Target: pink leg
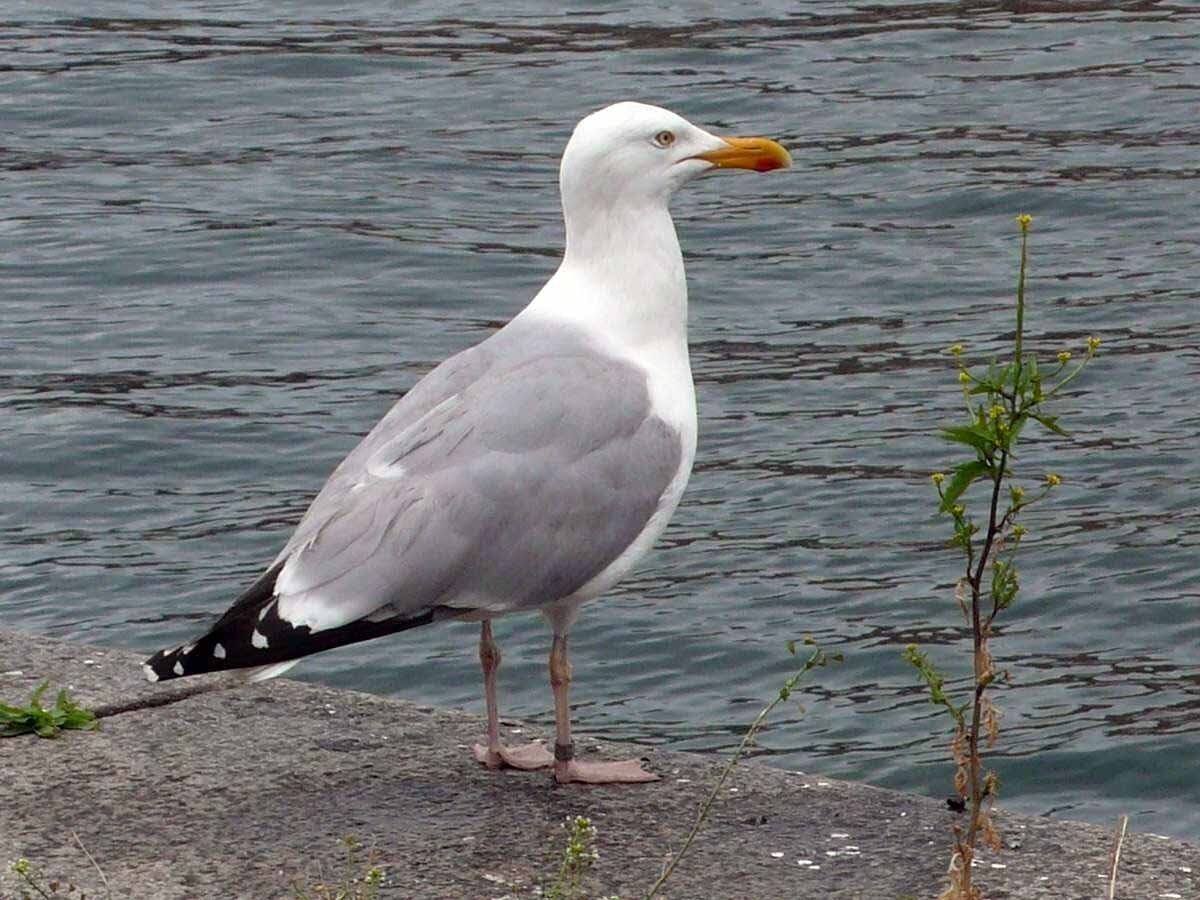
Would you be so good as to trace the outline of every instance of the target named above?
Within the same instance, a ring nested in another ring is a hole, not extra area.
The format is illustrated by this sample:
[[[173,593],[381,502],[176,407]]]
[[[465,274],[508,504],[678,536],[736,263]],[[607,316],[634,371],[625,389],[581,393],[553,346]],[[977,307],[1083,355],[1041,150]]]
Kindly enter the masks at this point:
[[[475,743],[473,750],[475,758],[489,768],[495,769],[506,765],[515,768],[527,770],[550,767],[554,762],[554,757],[539,742],[516,748],[508,748],[501,744],[499,730],[499,719],[496,683],[496,673],[502,657],[499,649],[493,639],[490,620],[483,620],[481,628],[479,657],[483,673],[485,700],[487,715],[487,747]]]
[[[555,634],[549,661],[550,677],[555,699],[556,737],[554,758],[555,774],[557,782],[616,783],[638,783],[658,780],[658,776],[643,769],[637,760],[609,762],[583,762],[574,759],[574,748],[570,728],[569,687],[572,671],[568,656],[566,635]]]

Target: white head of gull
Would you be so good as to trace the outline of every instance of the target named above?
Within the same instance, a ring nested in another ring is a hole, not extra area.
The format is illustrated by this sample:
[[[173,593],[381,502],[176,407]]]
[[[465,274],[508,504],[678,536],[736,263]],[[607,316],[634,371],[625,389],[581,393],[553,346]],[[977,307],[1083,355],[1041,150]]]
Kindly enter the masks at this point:
[[[675,189],[715,167],[766,171],[791,165],[787,151],[770,139],[717,137],[663,108],[622,101],[581,120],[564,152],[559,176],[567,240],[562,265],[527,307],[502,330],[441,363],[406,393],[334,471],[277,558],[202,637],[152,656],[143,667],[152,681],[228,669],[243,669],[252,680],[277,676],[305,655],[447,619],[481,621],[480,653],[487,713],[487,739],[473,748],[477,760],[490,767],[553,768],[558,781],[636,782],[656,779],[636,761],[575,760],[570,728],[568,634],[582,604],[601,595],[632,569],[659,537],[680,500],[691,470],[696,444],[696,407],[687,349],[687,292],[682,257],[668,205]],[[504,746],[500,739],[496,676],[501,657],[490,624],[496,615],[540,611],[553,631],[549,669],[556,710],[556,748]]]

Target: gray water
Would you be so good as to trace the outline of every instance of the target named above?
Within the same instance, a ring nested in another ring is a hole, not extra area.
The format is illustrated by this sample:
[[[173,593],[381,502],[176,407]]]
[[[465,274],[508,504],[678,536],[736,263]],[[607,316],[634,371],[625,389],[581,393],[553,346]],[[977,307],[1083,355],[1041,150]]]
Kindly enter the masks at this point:
[[[1034,215],[1028,343],[1046,358],[1100,336],[1102,354],[1060,401],[1070,439],[1033,435],[1019,462],[1031,481],[1053,468],[1065,485],[1029,518],[1022,593],[993,646],[1012,683],[998,692],[1004,726],[994,758],[1007,807],[1108,823],[1125,811],[1139,829],[1200,838],[1199,522],[1200,250],[1200,10],[1194,2],[730,3],[608,8],[593,4],[450,4],[188,3],[89,4],[90,14],[9,0],[0,14],[0,626],[147,651],[193,636],[274,554],[329,471],[399,394],[439,359],[484,337],[521,307],[555,267],[561,241],[556,160],[577,118],[617,98],[655,101],[725,133],[769,133],[793,149],[795,169],[762,177],[720,174],[689,186],[674,207],[690,275],[693,356],[702,433],[694,480],[660,548],[627,583],[584,612],[574,637],[576,722],[582,732],[705,752],[730,748],[792,668],[784,642],[810,633],[846,662],[812,675],[800,693],[806,711],[781,710],[757,750],[770,763],[942,796],[951,792],[947,728],[899,654],[917,641],[962,685],[970,658],[952,593],[959,563],[934,512],[929,474],[958,458],[934,433],[962,409],[948,344],[961,340],[975,363],[1005,352],[1011,332],[1019,212]],[[424,630],[319,656],[294,669],[298,677],[425,702],[480,710],[474,625]],[[533,616],[500,622],[504,713],[551,723],[544,624]]]

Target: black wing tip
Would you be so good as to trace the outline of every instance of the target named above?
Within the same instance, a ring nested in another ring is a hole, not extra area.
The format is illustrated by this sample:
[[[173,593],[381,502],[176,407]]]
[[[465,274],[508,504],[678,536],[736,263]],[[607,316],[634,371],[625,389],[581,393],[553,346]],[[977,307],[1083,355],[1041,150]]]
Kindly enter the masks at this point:
[[[442,607],[427,608],[414,615],[393,617],[380,620],[360,619],[339,627],[313,632],[308,625],[294,626],[279,616],[277,597],[267,594],[259,603],[253,604],[243,599],[226,613],[207,634],[183,645],[155,653],[142,664],[145,677],[152,682],[232,669],[254,669],[294,661],[311,654],[421,626],[445,618],[453,618],[459,613]]]
[[[148,681],[155,682],[210,672],[261,665],[266,660],[250,659],[231,659],[227,649],[233,650],[232,632],[244,629],[246,621],[254,622],[254,617],[264,606],[274,600],[274,585],[283,563],[279,562],[263,573],[230,607],[207,634],[198,639],[171,649],[160,650],[143,663],[143,672]]]
[[[226,661],[227,654],[221,642],[211,633],[198,640],[170,649],[159,651],[147,659],[142,666],[145,677],[152,682],[162,681],[237,667],[229,665]]]
[[[161,650],[144,661],[142,665],[143,674],[149,682],[156,682],[177,677],[184,673],[173,671],[173,665],[170,660],[179,650]]]

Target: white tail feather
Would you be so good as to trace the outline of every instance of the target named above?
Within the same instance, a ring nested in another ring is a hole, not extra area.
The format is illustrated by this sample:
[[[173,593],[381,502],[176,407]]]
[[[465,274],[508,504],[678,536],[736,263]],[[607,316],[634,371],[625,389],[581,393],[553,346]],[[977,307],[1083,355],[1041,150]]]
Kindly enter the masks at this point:
[[[247,683],[255,683],[267,680],[283,674],[297,664],[301,660],[297,659],[274,664],[244,669],[240,674]]]

